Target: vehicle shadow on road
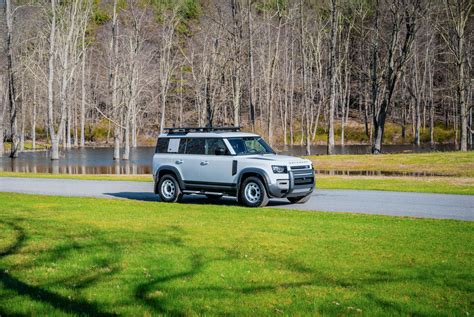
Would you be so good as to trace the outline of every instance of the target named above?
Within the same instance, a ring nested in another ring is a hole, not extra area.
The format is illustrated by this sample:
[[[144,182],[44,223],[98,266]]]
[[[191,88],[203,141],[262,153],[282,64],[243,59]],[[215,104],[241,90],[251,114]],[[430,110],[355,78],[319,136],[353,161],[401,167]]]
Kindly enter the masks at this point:
[[[202,195],[185,195],[180,203],[189,204],[207,204],[218,205],[235,206],[239,206],[239,205],[235,197],[224,197],[218,200],[214,199],[209,199]],[[116,192],[114,193],[104,193],[104,195],[120,198],[142,201],[153,202],[159,202],[161,201],[158,195],[156,195],[150,192]],[[278,206],[289,205],[291,202],[284,200],[270,200],[268,206]]]

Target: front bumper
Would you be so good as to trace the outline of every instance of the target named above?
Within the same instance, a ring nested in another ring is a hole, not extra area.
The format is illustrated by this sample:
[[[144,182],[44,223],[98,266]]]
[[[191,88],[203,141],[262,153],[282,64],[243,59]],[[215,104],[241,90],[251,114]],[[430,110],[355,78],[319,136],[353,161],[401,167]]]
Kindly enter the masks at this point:
[[[274,182],[268,185],[269,195],[276,198],[295,197],[305,196],[311,193],[314,189],[316,180],[314,170],[312,169],[297,170],[289,169],[288,178],[278,179]]]

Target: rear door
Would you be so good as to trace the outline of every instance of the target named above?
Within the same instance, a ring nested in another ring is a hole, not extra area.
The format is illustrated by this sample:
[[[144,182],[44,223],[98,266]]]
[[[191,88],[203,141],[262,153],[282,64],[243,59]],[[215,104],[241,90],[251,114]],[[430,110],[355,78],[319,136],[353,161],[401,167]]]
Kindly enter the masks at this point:
[[[201,164],[202,158],[205,154],[205,139],[201,138],[189,138],[181,140],[181,142],[186,142],[182,144],[181,143],[179,152],[183,151],[184,154],[179,155],[179,159],[175,163],[181,166],[182,175],[186,185],[198,183],[201,181]]]

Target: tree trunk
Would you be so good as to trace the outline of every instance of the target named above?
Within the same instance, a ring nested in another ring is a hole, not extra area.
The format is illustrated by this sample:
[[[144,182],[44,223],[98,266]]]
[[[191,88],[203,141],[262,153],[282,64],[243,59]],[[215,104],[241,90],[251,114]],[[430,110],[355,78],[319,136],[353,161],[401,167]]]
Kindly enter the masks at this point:
[[[421,142],[420,137],[421,123],[420,102],[416,97],[415,102],[415,128],[414,143],[416,146],[420,146]]]
[[[0,77],[0,89],[2,89],[0,93],[0,108],[1,106],[0,113],[0,158],[4,153],[5,152],[4,145],[4,120],[6,109],[6,104],[7,92],[3,93],[3,87],[4,89],[6,87]]]
[[[328,135],[327,154],[330,155],[334,154],[335,139],[334,136],[334,119],[336,99],[336,56],[337,34],[337,19],[336,4],[336,0],[331,0],[331,31],[330,54],[330,64],[329,68],[330,74],[330,102],[328,124]]]
[[[132,117],[131,135],[132,141],[132,147],[135,148],[137,147],[137,116],[135,113]],[[182,122],[180,122],[180,126],[182,126]]]
[[[17,111],[16,98],[15,87],[14,70],[12,34],[13,30],[13,19],[12,15],[11,0],[6,0],[5,5],[5,12],[7,31],[6,45],[7,47],[7,65],[8,87],[8,95],[10,114],[10,118],[11,140],[12,141],[10,155],[11,158],[15,158],[18,157],[18,153],[19,141],[17,129]]]
[[[467,147],[467,136],[468,116],[466,104],[465,93],[465,77],[464,70],[465,66],[464,49],[464,36],[459,37],[459,47],[460,57],[458,63],[458,74],[457,101],[459,106],[460,112],[461,129],[460,142],[460,150],[465,152],[468,148]]]
[[[116,121],[114,124],[114,151],[113,160],[120,160],[120,141],[121,127],[119,126],[121,119],[119,107],[117,97],[117,80],[118,70],[117,57],[118,53],[117,32],[117,0],[114,0],[113,9],[112,32],[112,53],[111,66],[111,75],[110,73],[111,83],[112,107],[114,114],[114,118]]]
[[[56,134],[54,137],[52,135],[51,140],[51,160],[59,160],[59,135]]]
[[[48,128],[51,140],[51,160],[59,160],[59,141],[61,131],[56,132],[54,126],[54,112],[53,114],[54,98],[53,86],[54,80],[54,51],[55,47],[56,25],[56,17],[55,0],[51,0],[51,9],[52,15],[49,42],[48,69]]]
[[[125,160],[129,160],[130,154],[130,120],[125,120],[125,129],[124,134],[125,132],[124,139],[124,149],[122,159]],[[127,117],[125,118],[130,118],[130,113],[127,113]],[[130,109],[127,111],[130,112]]]
[[[32,145],[32,149],[35,150],[36,150],[36,135],[37,107],[37,97],[36,93],[37,89],[36,81],[34,81],[33,96],[33,103],[32,116],[31,131]]]
[[[240,13],[240,8],[239,4],[237,0],[231,0],[232,17],[234,22],[233,39],[234,52],[233,65],[232,83],[233,91],[233,104],[234,126],[236,127],[240,126],[240,111],[241,89],[240,67],[241,47],[240,43],[241,37],[241,29],[239,25],[239,20],[238,16]]]
[[[254,73],[253,50],[253,30],[252,23],[251,4],[251,0],[248,0],[248,28],[249,42],[248,49],[249,71],[249,89],[248,96],[249,118],[249,122],[251,126],[253,131],[255,132],[255,104],[254,106],[255,99],[254,78]]]
[[[80,146],[81,148],[85,147],[85,106],[86,102],[85,81],[85,72],[86,58],[87,56],[86,52],[83,52],[81,67],[81,99],[80,120]],[[84,48],[85,46],[85,32],[83,32],[82,39],[82,44]]]

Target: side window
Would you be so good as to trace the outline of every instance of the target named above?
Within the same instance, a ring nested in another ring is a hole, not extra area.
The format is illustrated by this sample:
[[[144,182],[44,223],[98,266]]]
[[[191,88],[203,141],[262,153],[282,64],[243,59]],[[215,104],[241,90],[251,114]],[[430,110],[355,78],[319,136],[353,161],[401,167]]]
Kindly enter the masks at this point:
[[[206,139],[206,154],[211,155],[229,155],[229,152],[225,144],[222,139],[214,138],[210,138],[212,139]]]
[[[247,151],[248,152],[252,153],[256,152],[261,153],[265,153],[266,151],[266,150],[262,144],[257,141],[259,140],[255,139],[247,139],[245,140],[245,144]]]
[[[155,153],[166,153],[168,149],[169,138],[159,138],[157,142],[156,149],[155,148]]]
[[[178,151],[181,139],[169,139],[169,142],[167,152],[170,153],[178,153]]]
[[[193,138],[187,140],[186,149],[186,154],[205,154],[205,139],[203,138]]]
[[[236,154],[238,155],[246,152],[246,147],[244,142],[243,139],[236,138],[234,139],[228,139],[229,142],[233,148]]]

